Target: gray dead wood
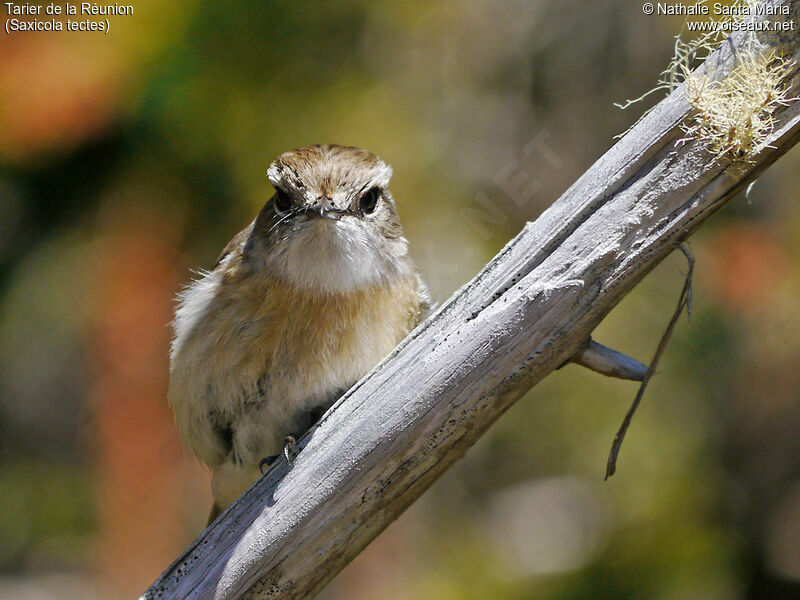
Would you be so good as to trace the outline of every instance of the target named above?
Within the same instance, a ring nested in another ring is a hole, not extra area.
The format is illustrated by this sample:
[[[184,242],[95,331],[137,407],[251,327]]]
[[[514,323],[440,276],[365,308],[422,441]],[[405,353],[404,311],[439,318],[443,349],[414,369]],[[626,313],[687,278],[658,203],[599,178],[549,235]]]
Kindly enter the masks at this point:
[[[570,361],[607,376],[636,381],[642,381],[647,371],[647,366],[632,358],[596,342],[589,337],[572,357]]]
[[[691,109],[679,89],[647,115],[533,223],[529,224],[475,277],[414,332],[392,354],[347,393],[300,444],[302,449],[290,470],[282,460],[221,516],[142,596],[147,599],[310,598],[452,465],[509,406],[539,381],[576,354],[595,327],[626,293],[715,211],[800,139],[800,101],[779,111],[778,124],[762,151],[744,169],[734,169],[710,156],[699,143],[674,144]],[[731,66],[733,47],[742,40],[736,36],[708,61],[721,77]],[[781,42],[789,55],[798,56],[798,32],[786,34]],[[800,23],[797,0],[772,3],[791,6],[795,23]]]

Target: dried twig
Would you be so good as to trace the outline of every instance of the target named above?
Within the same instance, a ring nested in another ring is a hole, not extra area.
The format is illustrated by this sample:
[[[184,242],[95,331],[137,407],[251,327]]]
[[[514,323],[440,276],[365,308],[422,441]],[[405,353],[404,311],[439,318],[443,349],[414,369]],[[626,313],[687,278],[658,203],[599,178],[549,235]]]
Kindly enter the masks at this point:
[[[684,244],[677,246],[685,254],[688,264],[688,270],[676,308],[661,338],[655,353],[641,383],[636,395],[615,437],[608,457],[605,480],[614,475],[619,452],[628,428],[639,405],[648,384],[672,335],[675,326],[683,310],[687,308],[687,315],[691,317],[692,285],[692,278],[694,266],[694,258]]]

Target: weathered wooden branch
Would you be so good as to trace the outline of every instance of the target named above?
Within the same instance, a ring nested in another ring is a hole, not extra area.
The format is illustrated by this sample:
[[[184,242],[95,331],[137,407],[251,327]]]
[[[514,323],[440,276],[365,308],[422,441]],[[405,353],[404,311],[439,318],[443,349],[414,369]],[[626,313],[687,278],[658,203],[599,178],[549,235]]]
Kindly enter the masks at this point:
[[[775,129],[751,162],[735,168],[709,154],[698,141],[675,146],[691,109],[680,89],[663,101],[601,158],[534,223],[530,223],[493,260],[336,404],[300,443],[301,451],[290,469],[284,461],[270,470],[214,523],[142,596],[147,599],[310,598],[316,593],[469,448],[506,409],[535,384],[574,355],[605,315],[656,265],[707,218],[800,139],[800,101],[779,110]],[[743,38],[736,35],[708,61],[721,77],[733,64],[733,49]],[[770,41],[791,56],[798,56],[798,32]],[[796,24],[800,0],[783,0],[771,4],[790,6]]]
[[[610,348],[596,342],[589,337],[570,360],[574,363],[607,376],[636,381],[642,381],[647,371],[647,367],[638,361]]]

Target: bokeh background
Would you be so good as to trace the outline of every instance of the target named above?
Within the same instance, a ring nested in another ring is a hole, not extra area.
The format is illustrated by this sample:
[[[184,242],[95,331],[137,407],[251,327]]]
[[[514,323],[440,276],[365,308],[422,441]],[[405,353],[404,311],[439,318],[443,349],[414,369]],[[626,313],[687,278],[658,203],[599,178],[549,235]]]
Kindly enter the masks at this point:
[[[264,170],[276,154],[299,145],[332,142],[366,147],[394,165],[393,189],[416,260],[439,302],[465,282],[528,220],[534,219],[626,130],[648,104],[622,112],[611,105],[651,88],[669,59],[682,19],[644,15],[638,3],[616,0],[299,1],[135,0],[133,16],[110,16],[111,33],[0,33],[0,598],[136,598],[203,528],[210,504],[207,472],[181,449],[166,401],[169,328],[174,295],[197,268],[210,266],[224,243],[245,225],[271,194]],[[615,478],[602,482],[607,451],[636,388],[569,365],[546,379],[508,412],[465,457],[329,586],[323,599],[530,599],[779,600],[800,597],[800,150],[796,148],[760,178],[748,198],[739,197],[703,227],[691,242],[697,258],[693,321],[681,323],[625,442]],[[596,338],[647,362],[678,298],[685,265],[676,255],[657,268],[600,326]]]

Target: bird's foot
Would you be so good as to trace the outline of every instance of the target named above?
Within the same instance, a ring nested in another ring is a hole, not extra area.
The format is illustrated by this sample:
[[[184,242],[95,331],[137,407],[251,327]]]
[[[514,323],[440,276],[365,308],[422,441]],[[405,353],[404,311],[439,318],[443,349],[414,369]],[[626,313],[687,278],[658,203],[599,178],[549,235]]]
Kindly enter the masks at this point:
[[[280,455],[273,455],[268,457],[261,459],[258,466],[260,473],[264,474],[265,470],[276,460],[278,459]]]
[[[283,454],[287,461],[290,466],[292,465],[298,453],[297,445],[295,437],[293,435],[289,435],[284,439]]]
[[[282,453],[291,467],[298,453],[296,438],[292,435],[287,435],[284,440]],[[260,473],[263,474],[281,455],[273,455],[260,460],[258,466]]]

